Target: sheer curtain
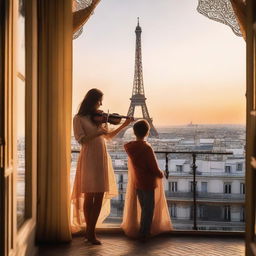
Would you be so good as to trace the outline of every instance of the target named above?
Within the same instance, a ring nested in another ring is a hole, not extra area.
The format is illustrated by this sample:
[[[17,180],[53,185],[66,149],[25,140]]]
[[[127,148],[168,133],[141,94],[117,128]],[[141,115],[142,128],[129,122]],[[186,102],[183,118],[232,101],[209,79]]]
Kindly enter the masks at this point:
[[[235,14],[240,28],[241,33],[245,41],[246,39],[246,2],[242,0],[231,0],[231,3]]]
[[[73,39],[75,39],[80,36],[83,31],[83,26],[87,21],[91,15],[92,15],[94,10],[100,1],[101,0],[73,0],[73,30],[74,32]]]
[[[243,36],[244,40],[246,37],[246,30],[245,26],[246,18],[246,0],[198,0],[197,11],[210,19],[215,21],[220,22],[229,26],[237,36]],[[74,33],[73,38],[76,39],[83,31],[83,26],[93,12],[100,0],[73,0],[73,13]]]
[[[80,170],[81,170],[82,161],[80,161],[80,157],[79,155],[78,164],[79,167],[76,173],[74,184],[74,188],[72,192],[71,201],[71,229],[72,233],[77,233],[85,231],[86,224],[84,216],[83,208],[84,200],[84,195],[81,191],[81,174]],[[108,174],[105,176],[108,177],[108,185],[109,191],[105,192],[103,200],[102,207],[97,223],[97,227],[99,227],[110,213],[111,208],[110,207],[110,202],[111,198],[116,197],[118,194],[115,178],[114,172],[111,170],[113,169],[112,165],[112,161],[109,155],[107,155],[108,159],[106,162],[107,166]]]
[[[237,36],[243,36],[244,39],[246,39],[246,24],[245,26],[246,20],[246,2],[243,0],[198,0],[198,4],[197,11],[210,19],[214,20],[215,21],[220,22],[229,26]]]
[[[127,236],[132,238],[136,238],[139,234],[140,223],[141,213],[141,208],[137,196],[135,185],[135,172],[134,167],[130,158],[128,158],[128,166],[129,170],[128,175],[128,181],[126,193],[124,210],[123,219],[121,226]],[[171,231],[173,229],[171,220],[169,214],[169,212],[164,190],[163,181],[162,179],[157,179],[157,186],[155,190],[155,205],[152,223],[151,228],[151,234],[156,235],[162,233]]]

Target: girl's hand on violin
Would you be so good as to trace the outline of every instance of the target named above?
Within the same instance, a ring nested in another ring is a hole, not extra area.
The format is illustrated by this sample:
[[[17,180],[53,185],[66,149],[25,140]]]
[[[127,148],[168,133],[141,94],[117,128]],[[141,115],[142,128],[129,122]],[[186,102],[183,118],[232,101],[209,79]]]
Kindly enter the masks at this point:
[[[134,118],[132,117],[128,118],[127,118],[123,124],[123,126],[127,126],[132,122],[134,121]]]
[[[108,123],[103,123],[101,127],[108,131],[109,130],[108,125]]]

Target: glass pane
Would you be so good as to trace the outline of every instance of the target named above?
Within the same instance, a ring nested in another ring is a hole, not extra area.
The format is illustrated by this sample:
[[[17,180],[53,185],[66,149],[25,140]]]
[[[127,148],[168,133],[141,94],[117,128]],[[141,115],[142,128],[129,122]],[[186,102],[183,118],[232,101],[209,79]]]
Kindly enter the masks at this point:
[[[17,72],[17,107],[16,111],[17,125],[17,156],[18,160],[17,167],[17,224],[19,228],[25,219],[25,30],[24,7],[24,0],[19,0],[19,14],[18,18],[17,41],[17,65],[18,63]]]

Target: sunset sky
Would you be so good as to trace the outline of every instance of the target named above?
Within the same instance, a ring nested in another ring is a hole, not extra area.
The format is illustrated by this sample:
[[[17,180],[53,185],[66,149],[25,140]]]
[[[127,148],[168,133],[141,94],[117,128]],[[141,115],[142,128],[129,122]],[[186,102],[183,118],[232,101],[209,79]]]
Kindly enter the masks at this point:
[[[85,25],[83,34],[73,42],[73,115],[77,112],[78,107],[88,89],[96,87],[104,91],[103,110],[123,114],[127,114],[132,93],[135,57],[135,35],[134,31],[137,23],[137,17],[140,17],[140,24],[142,28],[142,53],[144,84],[147,106],[156,126],[188,124],[191,120],[193,123],[214,124],[219,123],[245,124],[245,42],[241,37],[237,37],[228,26],[212,21],[196,12],[197,0],[163,0],[159,1],[151,0],[102,0],[96,9],[94,14]],[[137,108],[136,115],[141,117],[141,111]]]

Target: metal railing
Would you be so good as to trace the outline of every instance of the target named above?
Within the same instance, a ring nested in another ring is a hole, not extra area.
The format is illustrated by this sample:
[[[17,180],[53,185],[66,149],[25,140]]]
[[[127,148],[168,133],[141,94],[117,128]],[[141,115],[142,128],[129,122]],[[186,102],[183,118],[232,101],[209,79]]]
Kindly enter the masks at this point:
[[[230,198],[242,200],[245,196],[242,194],[234,194],[214,193],[210,193],[198,192],[197,190],[196,183],[196,179],[197,175],[201,175],[201,173],[197,172],[197,168],[196,161],[198,155],[233,155],[233,153],[231,152],[222,152],[202,151],[155,151],[156,154],[164,154],[165,156],[165,176],[168,180],[169,174],[169,161],[168,156],[171,154],[184,154],[191,155],[192,159],[191,172],[186,174],[187,175],[191,175],[193,176],[192,187],[192,191],[190,192],[171,192],[169,191],[166,193],[172,197],[184,195],[182,196],[189,196],[189,197],[193,196],[193,212],[192,216],[193,220],[193,230],[198,230],[197,223],[197,199],[200,198],[206,198],[208,197],[214,199],[232,199]],[[72,150],[71,153],[78,153],[81,151],[77,150]],[[113,201],[112,205],[118,205],[118,202]]]
[[[234,153],[228,152],[221,152],[203,151],[155,151],[156,154],[165,154],[165,159],[166,163],[165,168],[165,175],[168,180],[169,175],[168,156],[170,154],[187,154],[192,155],[192,163],[191,167],[193,178],[192,184],[193,184],[192,188],[193,198],[193,228],[194,230],[198,230],[197,225],[197,198],[196,183],[197,167],[196,163],[196,159],[198,155],[231,155]]]
[[[237,194],[231,193],[233,194],[221,193],[212,193],[208,192],[196,191],[196,194],[197,198],[202,199],[208,198],[213,199],[218,199],[237,200],[244,200],[245,198],[245,194],[241,194],[235,193]],[[168,197],[175,198],[173,197],[180,198],[191,198],[193,194],[193,192],[183,192],[177,191],[179,192],[166,191],[166,196]]]

